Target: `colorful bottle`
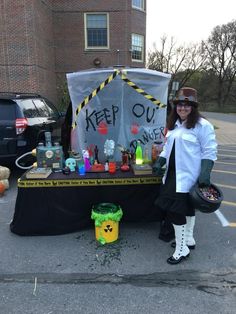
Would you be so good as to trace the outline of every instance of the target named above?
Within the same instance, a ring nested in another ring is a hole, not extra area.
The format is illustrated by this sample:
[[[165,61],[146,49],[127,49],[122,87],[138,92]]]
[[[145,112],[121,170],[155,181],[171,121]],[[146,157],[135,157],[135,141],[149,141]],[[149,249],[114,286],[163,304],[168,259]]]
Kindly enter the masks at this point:
[[[148,148],[145,148],[144,152],[143,161],[144,164],[148,164],[149,162],[149,153]]]
[[[142,148],[140,142],[141,141],[137,141],[137,145],[135,153],[136,164],[139,165],[143,164],[143,157]]]
[[[152,163],[154,164],[157,159],[157,145],[154,143],[152,146],[152,154],[151,152],[152,158]]]

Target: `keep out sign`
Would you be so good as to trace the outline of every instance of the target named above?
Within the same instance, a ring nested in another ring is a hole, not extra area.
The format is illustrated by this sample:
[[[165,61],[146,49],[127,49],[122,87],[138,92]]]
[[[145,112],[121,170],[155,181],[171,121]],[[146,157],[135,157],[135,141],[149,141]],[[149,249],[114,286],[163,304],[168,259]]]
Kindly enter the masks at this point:
[[[115,143],[116,148],[118,144],[134,152],[139,139],[144,149],[147,148],[150,153],[152,144],[157,141],[163,141],[166,118],[166,110],[168,87],[170,75],[151,70],[143,69],[127,69],[123,70],[109,69],[100,69],[92,71],[84,71],[67,74],[68,87],[73,108],[73,115],[71,139],[72,150],[78,153],[95,145],[98,147],[100,160],[105,162],[104,149],[104,144],[107,139],[112,139]],[[120,149],[115,149],[114,157],[117,161],[121,160]]]

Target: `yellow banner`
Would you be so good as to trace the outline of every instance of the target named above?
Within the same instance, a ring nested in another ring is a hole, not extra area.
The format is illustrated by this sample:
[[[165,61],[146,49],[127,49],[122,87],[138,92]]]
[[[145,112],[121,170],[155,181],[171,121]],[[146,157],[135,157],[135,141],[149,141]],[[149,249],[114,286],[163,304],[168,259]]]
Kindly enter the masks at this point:
[[[74,187],[79,186],[83,187],[94,186],[98,186],[121,185],[135,185],[146,184],[144,185],[151,184],[160,184],[161,182],[161,177],[136,177],[138,178],[132,177],[134,178],[120,178],[98,179],[82,179],[76,180],[78,179],[70,180],[23,180],[19,179],[18,182],[18,187],[21,188],[42,188],[51,187],[49,188],[58,187]]]

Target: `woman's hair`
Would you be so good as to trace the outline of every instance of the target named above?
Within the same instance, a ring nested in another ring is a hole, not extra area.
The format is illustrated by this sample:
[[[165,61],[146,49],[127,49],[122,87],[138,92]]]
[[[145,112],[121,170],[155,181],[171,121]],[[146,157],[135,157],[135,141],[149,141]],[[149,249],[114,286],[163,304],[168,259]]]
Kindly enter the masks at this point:
[[[190,113],[187,118],[186,123],[186,127],[187,129],[194,128],[200,117],[202,117],[198,110],[198,108],[194,106],[192,106],[192,109]],[[169,116],[167,120],[167,128],[168,130],[172,130],[175,128],[175,124],[178,119],[179,119],[179,115],[177,113],[176,109],[176,105],[174,105]]]

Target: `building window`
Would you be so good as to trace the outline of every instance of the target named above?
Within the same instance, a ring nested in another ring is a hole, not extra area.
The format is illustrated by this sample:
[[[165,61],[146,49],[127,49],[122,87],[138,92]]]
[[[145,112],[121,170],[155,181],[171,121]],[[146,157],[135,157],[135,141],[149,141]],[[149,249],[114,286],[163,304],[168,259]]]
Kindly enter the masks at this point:
[[[144,36],[136,34],[132,34],[132,61],[139,61],[143,62],[144,58]]]
[[[109,18],[108,14],[104,13],[97,13],[93,14],[87,13],[85,15],[85,47],[88,49],[100,49],[109,48],[109,38],[108,33],[109,31],[108,26]]]
[[[144,0],[132,0],[132,6],[133,8],[137,8],[143,10],[144,10]]]

